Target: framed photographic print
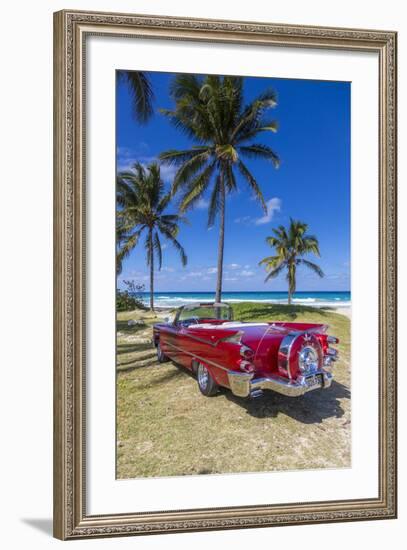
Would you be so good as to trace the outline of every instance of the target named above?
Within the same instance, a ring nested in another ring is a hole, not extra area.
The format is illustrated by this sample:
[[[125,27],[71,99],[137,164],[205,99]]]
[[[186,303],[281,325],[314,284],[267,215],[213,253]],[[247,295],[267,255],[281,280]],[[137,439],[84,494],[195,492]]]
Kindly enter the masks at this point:
[[[395,518],[396,510],[396,32],[343,29],[72,11],[56,12],[54,22],[54,174],[54,271],[54,535],[61,539]]]

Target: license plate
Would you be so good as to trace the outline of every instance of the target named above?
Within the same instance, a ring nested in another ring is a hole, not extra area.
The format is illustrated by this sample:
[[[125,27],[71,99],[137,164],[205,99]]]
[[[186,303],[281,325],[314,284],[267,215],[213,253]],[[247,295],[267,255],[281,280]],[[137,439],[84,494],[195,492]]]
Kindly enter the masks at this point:
[[[318,387],[322,386],[322,375],[314,375],[307,377],[305,380],[307,387]]]

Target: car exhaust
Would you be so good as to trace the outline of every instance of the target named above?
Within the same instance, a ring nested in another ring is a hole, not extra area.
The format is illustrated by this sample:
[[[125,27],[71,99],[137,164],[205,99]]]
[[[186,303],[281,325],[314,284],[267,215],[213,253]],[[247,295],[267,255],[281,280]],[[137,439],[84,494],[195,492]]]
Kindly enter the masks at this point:
[[[251,391],[249,397],[254,399],[257,398],[261,397],[263,394],[263,390],[259,389],[255,389]]]

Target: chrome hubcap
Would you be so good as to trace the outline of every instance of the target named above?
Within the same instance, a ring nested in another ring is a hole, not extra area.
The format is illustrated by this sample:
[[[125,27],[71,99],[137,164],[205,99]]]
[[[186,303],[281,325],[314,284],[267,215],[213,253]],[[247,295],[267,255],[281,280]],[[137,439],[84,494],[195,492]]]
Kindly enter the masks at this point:
[[[201,364],[199,364],[198,371],[198,383],[201,388],[204,389],[207,387],[209,378],[209,374],[205,366]]]

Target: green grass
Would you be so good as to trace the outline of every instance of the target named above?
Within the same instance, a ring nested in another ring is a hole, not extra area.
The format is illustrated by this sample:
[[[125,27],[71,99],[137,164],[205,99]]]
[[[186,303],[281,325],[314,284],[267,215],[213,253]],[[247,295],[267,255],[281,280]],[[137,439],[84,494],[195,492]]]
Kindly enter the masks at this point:
[[[118,313],[117,416],[117,478],[124,478],[302,469],[350,467],[350,320],[344,316],[330,311],[321,311],[309,307],[241,303],[233,305],[235,319],[247,321],[265,320],[276,321],[305,321],[329,324],[329,333],[340,338],[340,359],[333,368],[335,380],[328,390],[311,392],[300,398],[289,398],[268,391],[257,400],[238,399],[225,389],[213,398],[205,398],[200,394],[195,380],[188,371],[171,363],[157,364],[149,340],[156,317],[147,312],[134,312]],[[126,322],[130,319],[142,319],[146,325],[129,328]]]

